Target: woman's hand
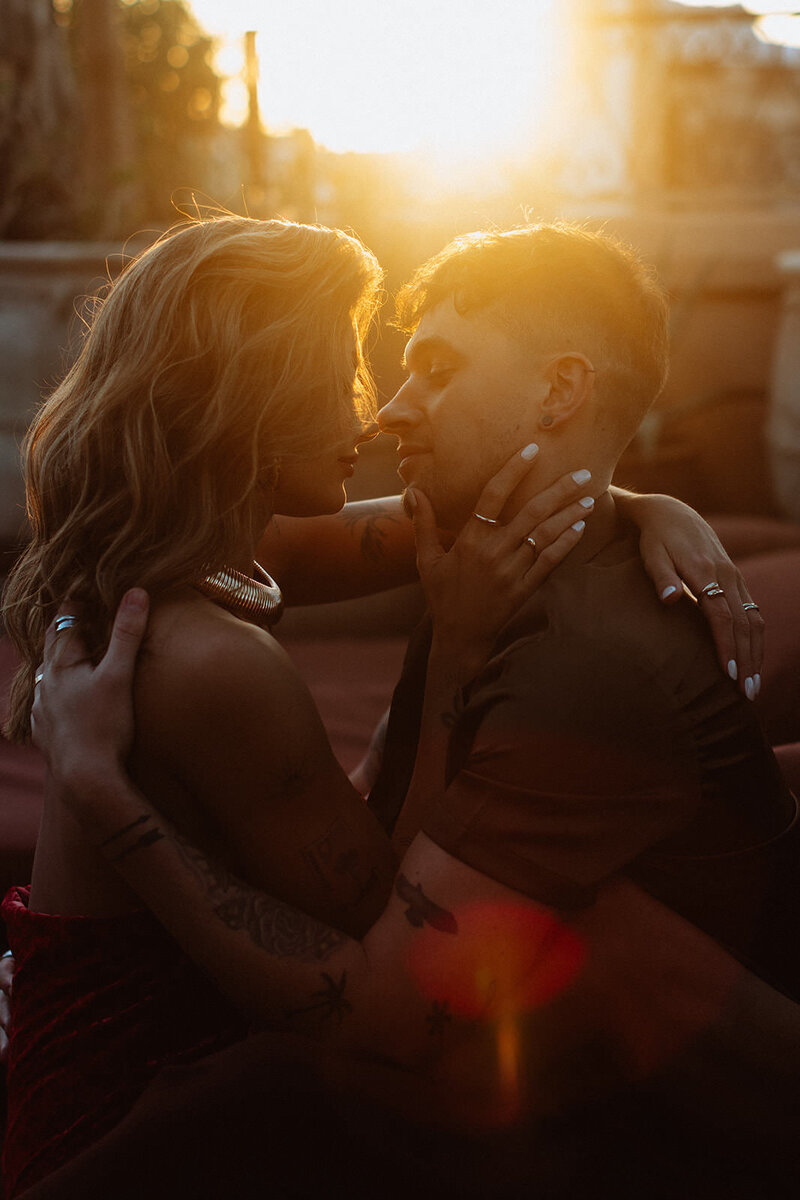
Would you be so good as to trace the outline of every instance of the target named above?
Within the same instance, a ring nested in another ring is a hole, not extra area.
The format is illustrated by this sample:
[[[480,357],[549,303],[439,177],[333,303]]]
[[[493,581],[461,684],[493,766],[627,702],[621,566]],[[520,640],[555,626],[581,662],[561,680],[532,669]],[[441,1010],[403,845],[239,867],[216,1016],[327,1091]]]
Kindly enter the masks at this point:
[[[418,568],[433,619],[435,656],[448,662],[452,678],[466,684],[486,661],[498,632],[579,541],[595,501],[584,493],[591,474],[585,470],[566,475],[525,504],[506,525],[498,522],[505,504],[530,469],[535,452],[527,450],[515,454],[483,489],[473,514],[448,550],[441,543],[430,501],[419,488],[409,489],[406,494],[412,513],[416,540]]]
[[[148,596],[138,588],[125,593],[117,613],[107,651],[96,668],[89,661],[79,633],[79,624],[57,628],[65,616],[74,614],[75,605],[66,605],[72,613],[61,612],[47,631],[44,658],[32,712],[33,741],[45,755],[53,779],[72,808],[89,802],[95,780],[122,770],[133,743],[134,727],[132,688],[136,657],[147,626]]]
[[[740,690],[752,701],[760,691],[764,641],[764,622],[751,597],[743,577],[708,524],[689,506],[670,496],[634,496],[615,492],[615,499],[621,511],[638,525],[641,533],[640,546],[643,563],[662,601],[672,603],[680,599],[685,585],[698,600],[711,629],[722,669],[739,684]],[[709,597],[703,590],[716,583],[722,591]]]

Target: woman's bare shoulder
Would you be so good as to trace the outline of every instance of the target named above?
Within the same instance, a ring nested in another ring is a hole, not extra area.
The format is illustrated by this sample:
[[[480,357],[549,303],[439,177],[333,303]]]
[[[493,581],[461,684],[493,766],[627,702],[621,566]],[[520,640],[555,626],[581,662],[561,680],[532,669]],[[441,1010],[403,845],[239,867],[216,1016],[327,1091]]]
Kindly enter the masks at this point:
[[[234,744],[244,753],[256,754],[262,761],[285,747],[286,737],[305,739],[307,747],[330,750],[308,690],[285,652],[269,633],[241,620],[202,597],[171,600],[155,607],[137,670],[135,693],[138,736],[149,751],[182,764],[189,754],[202,760]]]

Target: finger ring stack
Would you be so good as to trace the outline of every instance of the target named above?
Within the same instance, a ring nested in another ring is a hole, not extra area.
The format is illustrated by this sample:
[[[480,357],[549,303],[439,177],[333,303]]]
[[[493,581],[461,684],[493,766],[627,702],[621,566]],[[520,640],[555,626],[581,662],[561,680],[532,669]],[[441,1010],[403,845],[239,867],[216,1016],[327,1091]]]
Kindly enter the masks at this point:
[[[482,515],[474,511],[472,514],[478,520],[493,526],[497,526],[500,522],[496,519],[490,518]]]
[[[79,624],[79,620],[75,615],[65,614],[65,615],[56,617],[54,624],[54,630],[56,634],[66,629],[77,626]]]
[[[701,590],[701,594],[709,598],[724,595],[724,590],[717,581],[713,581],[705,585]]]
[[[742,608],[745,612],[750,610],[758,612],[760,611],[758,604],[752,601],[742,603]]]

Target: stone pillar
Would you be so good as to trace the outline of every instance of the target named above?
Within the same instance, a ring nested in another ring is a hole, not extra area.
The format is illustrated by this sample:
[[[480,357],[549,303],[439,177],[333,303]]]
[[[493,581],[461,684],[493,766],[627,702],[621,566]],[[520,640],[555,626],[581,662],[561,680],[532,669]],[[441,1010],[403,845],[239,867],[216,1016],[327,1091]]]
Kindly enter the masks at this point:
[[[43,396],[49,392],[68,367],[70,334],[77,335],[79,324],[75,312],[81,298],[97,290],[106,277],[105,260],[111,249],[105,245],[78,243],[0,242],[0,454],[0,548],[10,548],[25,537],[24,491],[19,454],[21,440]]]
[[[787,517],[800,523],[800,250],[786,250],[776,256],[776,264],[786,280],[773,361],[770,406],[767,431],[773,489],[778,503]]]

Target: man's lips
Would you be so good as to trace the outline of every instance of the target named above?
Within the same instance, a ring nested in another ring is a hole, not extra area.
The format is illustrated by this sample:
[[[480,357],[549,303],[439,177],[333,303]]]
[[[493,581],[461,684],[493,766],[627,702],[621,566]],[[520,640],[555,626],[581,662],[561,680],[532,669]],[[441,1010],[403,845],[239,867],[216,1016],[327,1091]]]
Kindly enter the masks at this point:
[[[408,461],[413,457],[422,454],[429,453],[429,449],[425,446],[414,444],[400,444],[397,450],[399,461],[398,471],[401,471]]]

